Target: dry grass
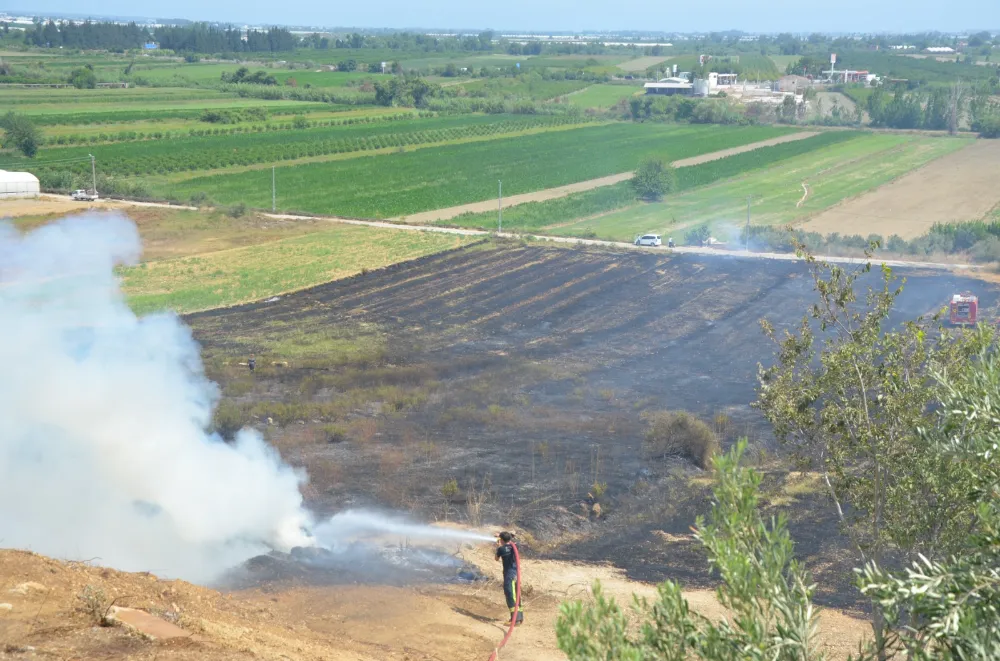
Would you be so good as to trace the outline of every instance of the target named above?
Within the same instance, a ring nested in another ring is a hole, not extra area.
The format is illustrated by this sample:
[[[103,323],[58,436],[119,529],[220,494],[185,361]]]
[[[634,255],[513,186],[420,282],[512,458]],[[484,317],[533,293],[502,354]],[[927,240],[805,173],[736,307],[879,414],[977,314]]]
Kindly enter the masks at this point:
[[[132,306],[140,313],[168,308],[182,313],[258,300],[383,267],[394,263],[461,246],[471,241],[461,236],[331,224],[326,224],[316,231],[259,245],[233,248],[147,263],[123,270],[124,288]]]

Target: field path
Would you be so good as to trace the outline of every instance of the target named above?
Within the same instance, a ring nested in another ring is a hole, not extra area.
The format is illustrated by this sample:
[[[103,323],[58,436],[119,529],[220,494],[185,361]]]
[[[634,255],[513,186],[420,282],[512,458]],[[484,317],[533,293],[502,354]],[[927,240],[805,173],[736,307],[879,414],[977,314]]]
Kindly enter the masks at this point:
[[[796,208],[800,208],[804,202],[808,199],[809,195],[809,189],[807,184],[804,180],[801,184],[803,191],[803,196],[796,205]]]
[[[510,196],[503,199],[503,209],[531,202],[541,202],[564,197],[572,194],[619,183],[632,178],[634,172],[625,172],[544,190]],[[817,135],[817,132],[805,131],[679,160],[672,163],[673,167],[686,167],[696,165],[765,147],[801,140]],[[424,224],[448,220],[467,213],[482,213],[497,210],[498,204],[496,198],[491,200],[417,213],[393,219],[411,224]]]

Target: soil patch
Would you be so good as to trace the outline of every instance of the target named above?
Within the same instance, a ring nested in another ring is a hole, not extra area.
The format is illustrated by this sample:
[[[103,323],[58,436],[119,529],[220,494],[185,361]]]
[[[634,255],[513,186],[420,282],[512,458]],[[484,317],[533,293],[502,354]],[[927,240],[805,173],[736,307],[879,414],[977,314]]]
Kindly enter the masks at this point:
[[[959,222],[982,219],[1000,200],[1000,141],[978,140],[965,148],[933,161],[924,167],[878,189],[823,212],[802,225],[802,229],[826,234],[837,232],[843,235],[876,233],[886,237],[896,234],[907,240],[926,234],[934,223]]]

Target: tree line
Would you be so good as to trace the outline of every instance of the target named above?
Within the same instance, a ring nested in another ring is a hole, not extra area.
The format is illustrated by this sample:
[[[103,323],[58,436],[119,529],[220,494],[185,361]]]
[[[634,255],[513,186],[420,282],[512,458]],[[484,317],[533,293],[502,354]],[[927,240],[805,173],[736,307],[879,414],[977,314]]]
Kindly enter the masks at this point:
[[[39,22],[25,32],[25,44],[46,48],[58,48],[114,50],[126,50],[142,48],[146,43],[155,42],[160,48],[183,52],[215,53],[262,52],[285,52],[294,50],[299,44],[299,39],[285,28],[273,27],[266,30],[242,30],[234,28],[222,28],[202,23],[197,23],[185,26],[163,26],[152,31],[134,23],[123,24],[87,21],[78,24],[66,21],[57,23],[51,20],[44,23]]]

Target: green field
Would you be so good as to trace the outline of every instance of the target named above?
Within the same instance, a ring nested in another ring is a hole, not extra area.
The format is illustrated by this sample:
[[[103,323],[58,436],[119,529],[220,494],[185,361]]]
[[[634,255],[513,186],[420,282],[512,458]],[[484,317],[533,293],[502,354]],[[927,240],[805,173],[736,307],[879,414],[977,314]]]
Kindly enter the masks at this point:
[[[91,154],[99,161],[102,174],[117,176],[153,175],[188,170],[204,170],[284,161],[336,153],[348,153],[391,147],[398,147],[523,131],[531,128],[557,125],[577,121],[567,117],[505,117],[474,115],[459,115],[422,119],[408,119],[306,129],[175,138],[142,142],[129,142],[49,149],[36,159],[22,159],[20,167],[39,174],[47,169],[73,170],[65,164],[68,159],[85,159]]]
[[[629,182],[620,183],[573,194],[554,200],[521,204],[504,211],[504,227],[516,231],[546,231],[550,228],[571,224],[582,218],[588,218],[639,205]],[[677,169],[675,195],[763,168],[772,168],[783,162],[805,154],[811,154],[858,138],[862,134],[847,132],[827,132],[808,138],[760,148],[728,157]],[[490,213],[468,214],[437,224],[488,229],[495,226],[496,214]]]
[[[54,142],[60,137],[77,136],[80,142],[86,136],[90,142],[117,142],[127,140],[140,140],[154,138],[153,133],[177,132],[185,136],[194,132],[223,128],[231,132],[237,132],[262,125],[258,122],[244,121],[218,126],[200,120],[202,112],[198,110],[186,113],[187,117],[164,117],[160,115],[150,119],[138,119],[131,121],[110,121],[90,124],[90,118],[115,119],[115,116],[99,115],[53,116],[64,122],[73,116],[88,121],[84,123],[39,124],[44,137],[54,139],[48,142],[50,147],[59,146],[62,142]],[[414,111],[405,108],[377,107],[356,107],[343,109],[327,104],[318,105],[303,103],[298,105],[265,107],[270,117],[264,125],[266,130],[284,130],[284,125],[294,120],[292,115],[300,115],[311,122],[325,123],[330,122],[341,123],[345,120],[365,117],[380,118],[407,113],[415,115]],[[220,111],[240,111],[239,107],[213,107],[209,109]],[[128,136],[122,136],[120,132],[128,132]],[[266,129],[269,123],[273,129]]]
[[[155,85],[197,86],[210,87],[220,85],[222,73],[233,74],[240,66],[245,66],[252,72],[263,70],[269,75],[273,75],[280,85],[285,85],[293,78],[297,86],[309,86],[321,88],[343,87],[366,80],[376,80],[383,77],[382,73],[350,72],[280,68],[274,67],[266,68],[258,65],[248,64],[199,64],[177,64],[173,66],[159,66],[146,69],[138,66],[133,75]]]
[[[642,93],[642,88],[637,86],[630,86],[607,84],[596,84],[569,95],[566,100],[572,105],[583,108],[609,108],[616,105],[621,100]]]
[[[428,148],[410,152],[279,168],[277,177],[282,183],[279,204],[283,209],[364,217],[386,218],[488,199],[495,193],[497,180],[503,180],[506,194],[525,193],[632,170],[643,157],[655,156],[670,161],[759,141],[787,133],[788,129],[772,127],[745,127],[646,125],[620,123],[443,147]],[[160,194],[186,199],[199,192],[224,205],[242,201],[254,207],[270,206],[270,172],[247,172],[243,173],[207,176],[165,185]]]
[[[930,161],[968,145],[968,140],[901,135],[870,134],[790,159],[770,167],[679,194],[658,203],[642,204],[543,231],[547,233],[570,236],[595,236],[615,240],[631,240],[635,235],[647,232],[682,233],[683,228],[703,223],[711,224],[720,241],[737,232],[746,221],[747,196],[751,197],[752,222],[756,225],[790,224],[800,222],[842,201],[874,189]],[[807,182],[811,194],[803,201],[802,182]]]
[[[343,225],[332,225],[308,234],[250,246],[144,263],[139,266],[122,269],[123,285],[131,307],[139,313],[168,309],[183,313],[258,300],[356,274],[365,269],[373,269],[467,244],[472,240],[467,237],[427,232],[415,232]]]
[[[996,80],[997,72],[996,68],[980,66],[971,63],[941,62],[932,58],[917,58],[880,52],[856,50],[849,51],[838,57],[838,66],[873,71],[890,78],[902,78],[915,83],[934,83],[951,85],[957,79],[968,81],[981,81]]]
[[[773,61],[776,68],[780,73],[784,74],[787,70],[788,66],[796,64],[802,57],[798,55],[770,55],[769,58]]]
[[[530,99],[538,101],[550,100],[582,89],[588,85],[587,81],[563,80],[546,80],[531,76],[521,76],[517,78],[478,79],[461,84],[472,96],[494,96],[518,99]]]

